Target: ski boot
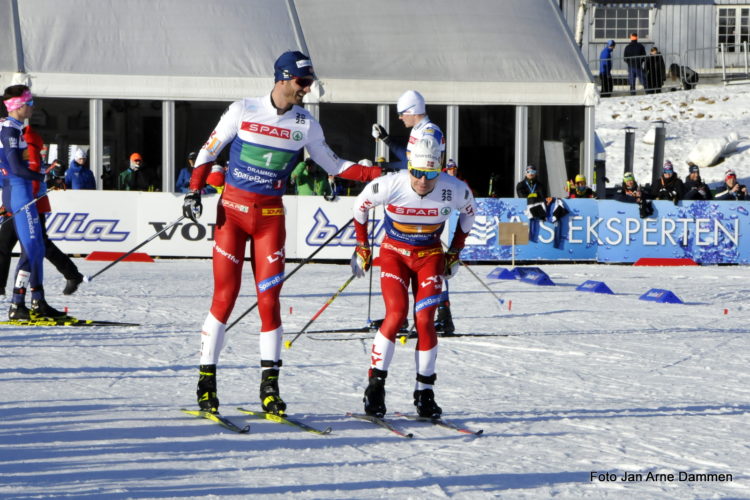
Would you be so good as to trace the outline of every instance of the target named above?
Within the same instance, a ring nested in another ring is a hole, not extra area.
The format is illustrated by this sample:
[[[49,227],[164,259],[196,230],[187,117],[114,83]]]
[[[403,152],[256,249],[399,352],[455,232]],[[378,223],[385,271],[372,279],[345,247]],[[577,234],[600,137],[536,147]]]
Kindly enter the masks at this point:
[[[218,413],[219,401],[217,395],[216,372],[216,365],[199,365],[199,379],[197,389],[197,399],[200,409],[212,413]]]
[[[263,410],[266,412],[281,416],[285,416],[286,404],[280,397],[278,383],[279,373],[279,369],[270,368],[262,371],[262,378],[260,386],[260,398]],[[280,360],[276,366],[281,366]]]
[[[455,330],[450,309],[449,302],[446,301],[439,305],[437,311],[437,317],[435,323],[435,329],[439,336],[452,336]]]
[[[79,273],[76,277],[66,280],[66,286],[64,287],[63,294],[66,295],[70,295],[74,293],[78,288],[78,286],[82,283],[84,279],[83,275]]]
[[[365,391],[363,400],[364,404],[364,410],[367,415],[383,418],[386,412],[385,397],[385,391],[384,386],[387,375],[387,371],[380,370],[375,368],[370,368],[369,383]]]
[[[10,320],[30,320],[31,318],[29,309],[22,303],[17,304],[11,302],[9,311],[8,316]]]
[[[434,393],[432,389],[424,389],[422,390],[415,390],[413,395],[414,397],[414,404],[417,408],[417,412],[420,417],[427,418],[435,420],[440,418],[443,410],[437,405],[434,399]]]
[[[67,313],[57,310],[47,304],[46,300],[42,298],[43,299],[32,299],[30,313],[35,318],[50,318],[54,319],[67,317]]]

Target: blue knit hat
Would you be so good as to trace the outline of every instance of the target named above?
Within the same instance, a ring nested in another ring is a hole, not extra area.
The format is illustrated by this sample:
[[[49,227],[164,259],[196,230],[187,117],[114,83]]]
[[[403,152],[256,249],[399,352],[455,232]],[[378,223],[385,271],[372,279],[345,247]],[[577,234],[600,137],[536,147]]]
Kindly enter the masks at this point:
[[[615,46],[615,42],[614,40],[610,40],[607,42],[607,46],[610,47],[611,47]]]
[[[310,58],[306,55],[298,51],[289,51],[284,53],[278,58],[274,64],[274,75],[275,81],[285,80],[289,80],[295,77],[305,78],[308,77],[316,78]]]

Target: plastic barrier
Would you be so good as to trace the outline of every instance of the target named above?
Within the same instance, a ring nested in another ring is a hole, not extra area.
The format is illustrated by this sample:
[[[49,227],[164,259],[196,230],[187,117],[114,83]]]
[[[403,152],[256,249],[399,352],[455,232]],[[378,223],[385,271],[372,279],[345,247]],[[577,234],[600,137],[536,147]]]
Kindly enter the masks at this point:
[[[502,267],[497,267],[488,274],[486,278],[493,279],[515,279],[518,277],[517,273],[512,270],[507,269]]]
[[[527,272],[519,279],[524,282],[542,286],[554,286],[555,284],[549,277],[547,274],[540,270]]]
[[[639,297],[639,300],[650,301],[661,303],[670,303],[683,304],[683,301],[677,297],[674,293],[668,290],[664,289],[652,289]]]
[[[598,293],[615,294],[604,282],[598,281],[588,280],[576,287],[577,291]]]

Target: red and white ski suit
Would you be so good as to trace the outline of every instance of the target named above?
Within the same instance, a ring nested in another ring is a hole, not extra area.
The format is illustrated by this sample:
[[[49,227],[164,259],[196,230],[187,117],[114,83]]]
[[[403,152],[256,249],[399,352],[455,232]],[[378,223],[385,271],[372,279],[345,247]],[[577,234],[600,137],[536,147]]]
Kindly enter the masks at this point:
[[[371,352],[371,368],[387,371],[392,358],[397,333],[409,313],[409,286],[414,296],[414,319],[418,336],[415,357],[417,374],[428,377],[434,374],[437,351],[437,337],[434,325],[434,315],[443,287],[445,264],[440,238],[445,222],[454,210],[459,210],[459,223],[450,247],[459,251],[474,222],[476,207],[472,193],[465,183],[445,173],[440,174],[434,189],[422,197],[412,190],[409,171],[403,170],[370,182],[358,197],[353,208],[358,243],[367,242],[368,211],[379,204],[385,207],[384,227],[386,234],[380,246],[379,258],[381,286],[386,310],[385,317],[374,339]],[[418,383],[418,389],[429,388]]]
[[[214,161],[225,147],[231,146],[225,182],[226,186],[219,200],[213,256],[214,293],[210,310],[202,331],[201,364],[216,364],[224,341],[225,327],[239,293],[246,245],[250,239],[250,258],[255,280],[261,326],[260,347],[261,360],[279,362],[282,333],[279,298],[284,272],[285,218],[282,198],[288,178],[306,148],[312,159],[330,174],[358,181],[367,181],[380,175],[380,168],[366,167],[338,158],[327,145],[320,125],[306,109],[295,105],[280,115],[268,95],[260,98],[248,98],[231,104],[198,154],[190,185],[191,191],[203,188]]]

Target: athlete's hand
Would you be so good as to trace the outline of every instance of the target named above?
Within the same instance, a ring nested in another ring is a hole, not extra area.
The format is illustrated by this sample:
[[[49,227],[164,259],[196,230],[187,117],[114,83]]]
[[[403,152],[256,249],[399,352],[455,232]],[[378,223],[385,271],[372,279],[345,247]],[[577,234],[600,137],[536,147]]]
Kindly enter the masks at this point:
[[[190,218],[193,222],[197,222],[197,219],[201,217],[202,211],[201,195],[200,192],[190,192],[185,195],[183,206],[183,215],[188,218]]]
[[[358,278],[364,277],[365,272],[369,270],[371,263],[372,252],[369,246],[362,244],[358,244],[356,247],[351,260],[351,266],[353,274]]]
[[[383,126],[376,123],[372,125],[372,136],[377,140],[379,139],[387,143],[389,136],[387,132]]]
[[[455,276],[458,272],[460,267],[460,262],[459,255],[460,251],[454,250],[448,250],[445,254],[445,266],[444,275],[446,279],[450,279]]]

